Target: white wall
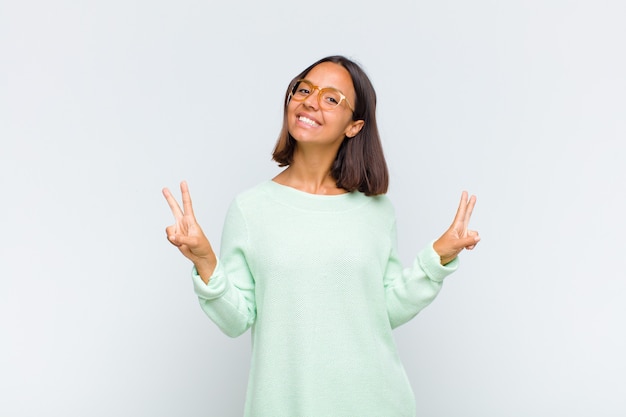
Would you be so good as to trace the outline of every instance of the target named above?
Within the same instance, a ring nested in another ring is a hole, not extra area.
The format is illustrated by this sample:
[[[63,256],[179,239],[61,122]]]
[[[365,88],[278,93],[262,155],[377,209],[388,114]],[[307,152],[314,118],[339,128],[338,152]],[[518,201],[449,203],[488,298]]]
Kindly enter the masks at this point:
[[[462,255],[462,269],[448,280],[439,298],[413,321],[397,330],[397,341],[416,395],[420,417],[623,416],[626,412],[626,311],[623,263],[625,220],[626,58],[624,52],[626,5],[620,1],[394,1],[366,5],[361,1],[306,3],[118,0],[97,2],[64,0],[0,2],[0,407],[1,416],[240,416],[249,362],[249,335],[229,340],[203,315],[192,292],[188,262],[165,240],[164,229],[173,219],[159,190],[188,179],[200,223],[217,245],[226,208],[236,193],[279,172],[269,156],[280,127],[282,95],[288,81],[310,63],[328,54],[344,54],[362,63],[379,93],[379,120],[392,177],[391,196],[397,208],[401,253],[407,265],[417,250],[448,227],[463,188],[479,195],[472,224],[484,238],[475,252]]]

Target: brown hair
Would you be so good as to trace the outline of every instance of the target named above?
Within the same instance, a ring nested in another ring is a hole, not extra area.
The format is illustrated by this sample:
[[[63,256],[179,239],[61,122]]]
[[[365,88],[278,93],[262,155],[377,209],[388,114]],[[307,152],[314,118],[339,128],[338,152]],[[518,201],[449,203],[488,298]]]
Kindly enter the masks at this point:
[[[330,56],[321,59],[308,67],[291,81],[285,95],[283,126],[273,152],[273,158],[281,167],[290,165],[293,161],[293,156],[297,143],[288,131],[287,116],[287,107],[289,103],[290,94],[296,80],[304,78],[316,66],[325,62],[331,62],[343,66],[349,73],[353,83],[356,95],[352,120],[364,120],[364,125],[358,134],[352,138],[345,138],[340,147],[331,169],[331,174],[336,181],[337,186],[350,192],[356,190],[364,193],[369,196],[387,193],[389,176],[376,121],[376,93],[368,77],[359,65],[343,56]]]

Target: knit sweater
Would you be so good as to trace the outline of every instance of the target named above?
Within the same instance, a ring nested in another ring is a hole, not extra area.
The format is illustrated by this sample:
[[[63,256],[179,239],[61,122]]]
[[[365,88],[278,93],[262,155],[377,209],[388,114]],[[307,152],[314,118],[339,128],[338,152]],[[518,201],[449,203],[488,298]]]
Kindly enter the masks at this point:
[[[387,196],[368,197],[359,192],[328,196],[309,194],[268,180],[238,196],[229,207],[223,230],[220,258],[207,286],[193,269],[192,277],[195,290],[203,310],[228,336],[236,337],[252,327],[252,355],[245,409],[245,417],[413,417],[415,413],[414,397],[395,345],[392,329],[410,320],[436,297],[446,276],[457,268],[457,260],[443,267],[431,244],[421,251],[409,268],[402,268],[396,246],[396,226],[393,208]]]

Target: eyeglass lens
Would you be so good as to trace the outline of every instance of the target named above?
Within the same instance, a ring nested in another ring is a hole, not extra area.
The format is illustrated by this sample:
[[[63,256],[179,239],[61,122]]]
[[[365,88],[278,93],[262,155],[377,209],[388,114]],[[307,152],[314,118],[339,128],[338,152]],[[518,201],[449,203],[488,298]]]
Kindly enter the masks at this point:
[[[340,92],[332,88],[320,88],[318,100],[320,105],[321,106],[326,109],[333,109],[337,107],[342,100],[342,96]],[[294,88],[292,95],[293,99],[297,101],[303,101],[312,94],[313,94],[316,87],[306,81],[299,81]]]

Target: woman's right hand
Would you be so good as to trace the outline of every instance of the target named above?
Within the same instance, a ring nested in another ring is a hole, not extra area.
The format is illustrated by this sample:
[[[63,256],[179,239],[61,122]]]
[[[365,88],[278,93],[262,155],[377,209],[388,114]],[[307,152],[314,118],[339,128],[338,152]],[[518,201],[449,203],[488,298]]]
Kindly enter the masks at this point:
[[[167,237],[170,242],[179,249],[182,254],[193,262],[202,280],[207,284],[217,264],[217,260],[210,243],[204,234],[200,226],[197,222],[193,210],[192,203],[187,183],[184,181],[180,184],[183,206],[182,210],[174,197],[168,188],[163,188],[163,193],[171,209],[175,219],[175,223],[166,228]]]

